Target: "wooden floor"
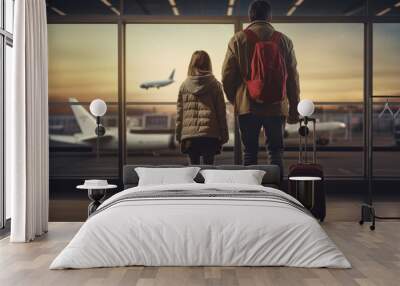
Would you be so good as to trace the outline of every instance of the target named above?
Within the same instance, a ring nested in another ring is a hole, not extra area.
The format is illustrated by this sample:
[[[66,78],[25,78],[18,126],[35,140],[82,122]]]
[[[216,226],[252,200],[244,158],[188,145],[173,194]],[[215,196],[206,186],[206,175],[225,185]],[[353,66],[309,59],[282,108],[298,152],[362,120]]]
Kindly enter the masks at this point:
[[[7,238],[0,241],[0,286],[30,285],[74,286],[87,285],[138,285],[143,286],[164,285],[168,286],[191,285],[223,285],[230,286],[241,285],[245,286],[278,285],[359,285],[363,286],[378,285],[386,286],[400,285],[400,222],[379,222],[375,233],[369,230],[368,225],[360,226],[355,222],[329,222],[324,224],[324,228],[351,262],[354,268],[348,270],[332,269],[310,269],[279,267],[134,267],[80,270],[48,270],[49,264],[73,236],[80,227],[82,223],[50,223],[50,229],[48,234],[28,244],[10,244]]]

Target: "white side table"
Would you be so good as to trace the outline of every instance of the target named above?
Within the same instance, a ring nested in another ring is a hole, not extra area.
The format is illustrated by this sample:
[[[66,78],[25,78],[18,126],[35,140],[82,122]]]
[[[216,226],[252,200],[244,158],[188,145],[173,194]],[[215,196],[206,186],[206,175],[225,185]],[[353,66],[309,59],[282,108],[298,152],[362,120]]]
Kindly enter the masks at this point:
[[[113,185],[109,184],[109,185],[102,186],[98,186],[78,185],[76,188],[80,190],[87,190],[88,192],[88,196],[91,201],[91,202],[88,207],[88,217],[94,212],[95,212],[102,202],[106,194],[107,190],[117,188],[117,185]]]

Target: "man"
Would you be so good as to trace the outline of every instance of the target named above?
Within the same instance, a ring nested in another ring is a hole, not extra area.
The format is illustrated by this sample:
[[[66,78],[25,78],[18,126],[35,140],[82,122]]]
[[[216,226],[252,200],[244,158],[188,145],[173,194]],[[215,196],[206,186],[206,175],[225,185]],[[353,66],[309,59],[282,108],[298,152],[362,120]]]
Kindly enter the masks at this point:
[[[297,70],[297,63],[292,42],[287,36],[277,33],[280,35],[277,46],[284,59],[283,64],[286,68],[286,93],[281,101],[270,103],[261,103],[251,98],[246,82],[249,78],[250,69],[256,42],[249,39],[248,33],[241,31],[234,35],[229,44],[222,72],[222,82],[227,99],[233,104],[238,118],[241,137],[244,147],[244,165],[250,165],[257,164],[257,160],[259,145],[259,136],[262,126],[265,134],[267,148],[271,163],[280,166],[283,175],[283,137],[285,122],[292,123],[298,122],[297,103],[298,105],[300,92],[299,85],[299,78]],[[269,3],[265,1],[258,0],[251,3],[249,10],[249,16],[251,23],[247,29],[251,30],[252,34],[256,34],[256,39],[260,41],[267,41],[271,40],[275,30],[271,24],[271,7]]]

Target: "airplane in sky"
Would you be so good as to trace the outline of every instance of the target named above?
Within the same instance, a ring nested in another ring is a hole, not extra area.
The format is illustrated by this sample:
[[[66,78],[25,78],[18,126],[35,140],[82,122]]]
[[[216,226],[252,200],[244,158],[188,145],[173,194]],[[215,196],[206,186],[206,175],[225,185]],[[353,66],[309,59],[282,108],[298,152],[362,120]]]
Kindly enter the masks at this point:
[[[145,82],[140,85],[140,88],[146,89],[146,90],[150,88],[155,88],[159,89],[160,87],[164,87],[169,85],[173,83],[174,81],[175,68],[170,75],[168,79],[155,81],[151,81]]]
[[[82,105],[70,104],[72,111],[81,131],[80,133],[76,133],[72,135],[60,135],[50,134],[50,141],[67,144],[72,144],[96,148],[97,141],[97,137],[95,133],[96,120]],[[134,151],[153,151],[166,150],[175,148],[174,134],[165,132],[161,133],[148,133],[150,132],[143,133],[127,130],[126,139],[127,150]],[[111,149],[118,150],[118,127],[107,127],[105,135],[100,138],[99,144],[101,149]],[[78,103],[78,100],[74,98],[70,98],[69,103]]]

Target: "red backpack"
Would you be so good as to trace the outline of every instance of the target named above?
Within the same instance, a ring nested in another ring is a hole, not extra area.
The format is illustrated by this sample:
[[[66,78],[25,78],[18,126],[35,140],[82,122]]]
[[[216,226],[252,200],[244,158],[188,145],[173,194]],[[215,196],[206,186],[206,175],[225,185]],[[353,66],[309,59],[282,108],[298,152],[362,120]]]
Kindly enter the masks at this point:
[[[255,44],[251,64],[250,76],[246,82],[250,98],[256,102],[270,104],[280,102],[283,100],[286,94],[286,90],[287,72],[284,58],[280,48],[280,43],[282,34],[278,32],[274,31],[270,39],[266,41],[261,41],[253,31],[249,29],[244,30],[249,42]]]

